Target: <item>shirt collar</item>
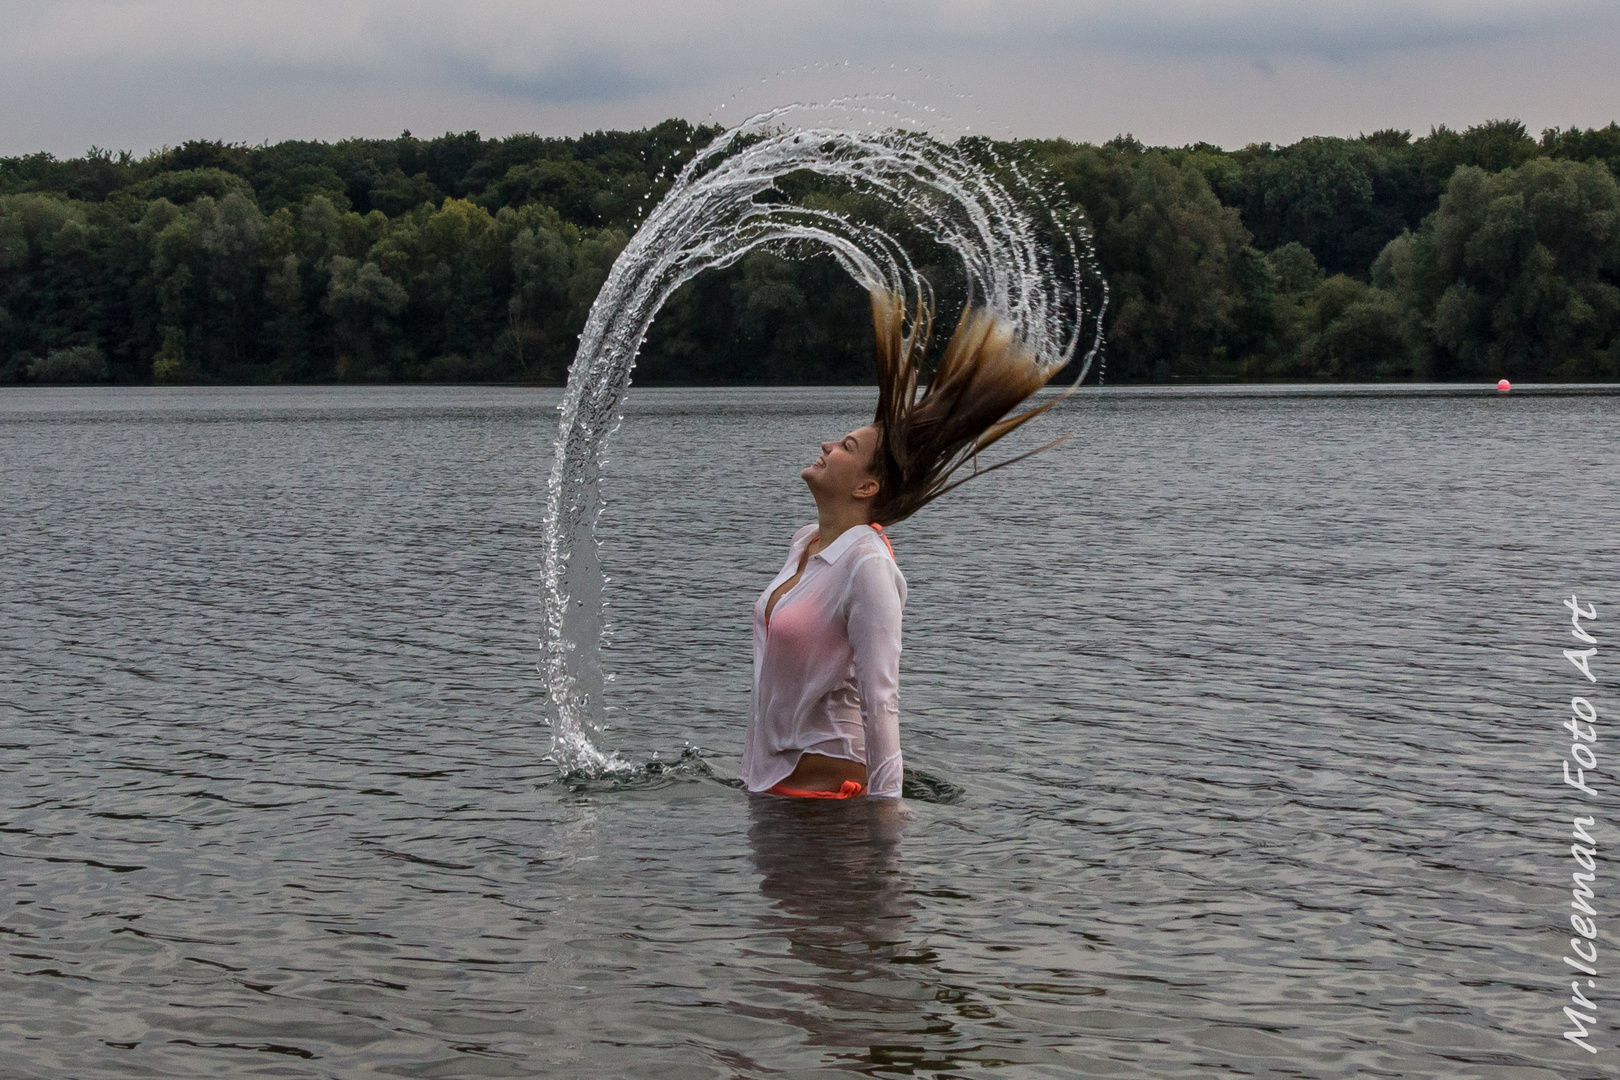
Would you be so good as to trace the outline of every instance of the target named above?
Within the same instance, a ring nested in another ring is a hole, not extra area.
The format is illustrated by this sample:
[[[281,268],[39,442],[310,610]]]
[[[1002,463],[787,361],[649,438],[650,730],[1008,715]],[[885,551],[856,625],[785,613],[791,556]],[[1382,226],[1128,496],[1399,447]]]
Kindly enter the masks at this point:
[[[824,561],[829,565],[835,565],[848,550],[852,546],[861,539],[863,534],[873,532],[868,526],[856,526],[848,529],[839,535],[837,539],[814,556]]]

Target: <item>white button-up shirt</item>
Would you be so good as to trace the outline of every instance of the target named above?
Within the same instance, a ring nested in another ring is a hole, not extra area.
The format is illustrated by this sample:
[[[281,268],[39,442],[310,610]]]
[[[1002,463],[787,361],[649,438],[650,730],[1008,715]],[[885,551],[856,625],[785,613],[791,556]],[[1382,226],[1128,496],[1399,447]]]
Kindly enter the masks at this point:
[[[797,572],[801,557],[818,532],[814,523],[796,532],[785,565],[754,606],[754,682],[740,775],[749,791],[765,791],[789,777],[804,752],[861,762],[866,766],[868,795],[899,797],[903,768],[899,738],[898,691],[902,612],[907,587],[882,534],[870,527],[852,527],[806,561],[801,579],[777,601],[767,620],[766,606],[772,593]]]

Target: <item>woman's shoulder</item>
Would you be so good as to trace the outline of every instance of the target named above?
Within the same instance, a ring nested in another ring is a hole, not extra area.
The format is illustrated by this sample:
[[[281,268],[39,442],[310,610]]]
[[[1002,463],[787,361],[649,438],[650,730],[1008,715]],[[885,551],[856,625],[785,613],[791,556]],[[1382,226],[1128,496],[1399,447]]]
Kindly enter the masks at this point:
[[[858,530],[859,534],[854,545],[855,550],[863,557],[879,556],[893,565],[895,561],[893,548],[886,534],[879,528],[874,526]]]
[[[871,529],[863,529],[864,536],[858,537],[847,554],[850,576],[855,579],[865,579],[869,582],[884,582],[896,585],[903,593],[905,580],[894,557],[892,549],[883,535]]]

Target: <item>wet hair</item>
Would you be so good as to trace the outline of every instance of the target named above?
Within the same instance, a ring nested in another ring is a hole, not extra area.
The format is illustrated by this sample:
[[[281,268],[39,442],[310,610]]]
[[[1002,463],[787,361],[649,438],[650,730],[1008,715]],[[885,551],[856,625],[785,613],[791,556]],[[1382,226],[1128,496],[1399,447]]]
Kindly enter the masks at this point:
[[[987,468],[978,468],[977,454],[1057,403],[1061,396],[1012,415],[1008,414],[1048,382],[1058,369],[1042,366],[1016,338],[1008,326],[982,307],[967,307],[920,396],[917,389],[932,328],[933,312],[920,302],[908,322],[904,300],[890,293],[873,289],[871,299],[875,330],[879,398],[874,423],[879,437],[870,468],[880,485],[868,511],[874,523],[886,526],[904,519],[960,484],[1062,442],[1067,436]],[[971,462],[972,470],[965,476],[956,475]]]

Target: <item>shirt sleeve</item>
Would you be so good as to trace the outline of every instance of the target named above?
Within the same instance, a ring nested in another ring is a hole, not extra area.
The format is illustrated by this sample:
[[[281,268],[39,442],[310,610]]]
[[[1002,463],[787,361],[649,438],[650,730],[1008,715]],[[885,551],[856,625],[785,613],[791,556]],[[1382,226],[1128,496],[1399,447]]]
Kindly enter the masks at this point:
[[[853,656],[865,735],[868,795],[898,798],[904,769],[899,738],[898,691],[904,580],[892,560],[878,553],[864,557],[852,572],[847,628]]]

